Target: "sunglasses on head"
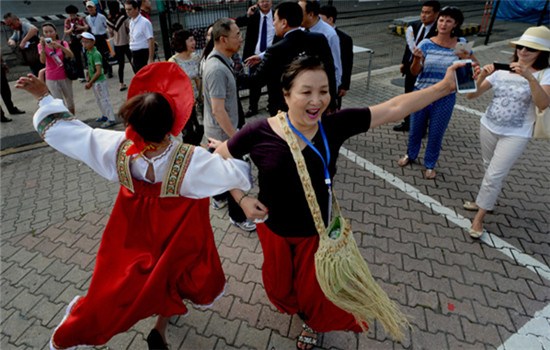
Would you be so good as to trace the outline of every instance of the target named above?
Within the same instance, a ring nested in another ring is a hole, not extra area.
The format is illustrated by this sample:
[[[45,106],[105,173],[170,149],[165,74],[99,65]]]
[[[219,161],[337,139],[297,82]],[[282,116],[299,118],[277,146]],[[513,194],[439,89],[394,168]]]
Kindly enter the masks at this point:
[[[520,51],[524,48],[529,52],[535,52],[539,51],[539,50],[532,48],[521,45],[516,45],[516,49],[519,51]]]

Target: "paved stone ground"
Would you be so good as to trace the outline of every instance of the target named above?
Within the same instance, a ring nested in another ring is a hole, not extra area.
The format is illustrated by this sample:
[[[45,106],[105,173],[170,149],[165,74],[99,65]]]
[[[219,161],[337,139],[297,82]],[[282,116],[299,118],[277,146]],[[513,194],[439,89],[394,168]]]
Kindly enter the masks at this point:
[[[451,217],[457,215],[470,219],[474,215],[461,209],[462,201],[474,199],[483,174],[478,137],[479,117],[457,108],[446,135],[437,169],[439,173],[437,181],[423,180],[420,165],[400,169],[395,162],[406,150],[407,134],[392,132],[391,124],[350,139],[343,147],[397,178],[386,180],[368,170],[364,163],[352,157],[340,156],[336,188],[345,215],[351,219],[357,241],[377,280],[411,318],[411,330],[402,344],[393,342],[375,322],[367,334],[335,332],[322,336],[320,349],[496,349],[532,320],[535,314],[550,305],[550,285],[548,267],[550,263],[550,189],[549,142],[532,141],[519,162],[513,168],[504,187],[494,214],[488,216],[486,228],[496,236],[517,248],[516,259],[503,254],[513,250],[499,249],[471,239]],[[94,266],[94,258],[118,188],[94,174],[89,168],[48,148],[1,156],[1,203],[0,349],[45,349],[52,331],[61,319],[66,306],[74,296],[86,293]],[[228,281],[225,294],[210,310],[193,309],[186,317],[174,317],[168,330],[171,349],[292,349],[301,324],[299,318],[278,313],[267,300],[261,281],[262,252],[255,233],[244,233],[229,224],[226,210],[211,212],[215,236]],[[344,99],[346,107],[372,105],[400,93],[403,89],[391,83],[401,79],[396,66],[375,71],[368,91],[364,74],[355,75],[349,96]],[[146,349],[145,338],[155,320],[147,318],[100,349]],[[508,349],[550,349],[550,314],[545,312],[532,332],[537,335],[522,337],[520,343],[508,343]],[[476,53],[481,62],[486,63],[507,58],[509,49],[505,43],[498,43]],[[90,92],[74,91],[79,98],[76,110],[83,110],[82,118],[89,119],[95,104]],[[459,96],[456,104],[483,112],[489,100],[488,96],[471,102]],[[16,105],[30,112],[36,106],[26,95],[14,91]],[[439,203],[452,214],[443,214],[436,204],[427,203],[426,196],[416,200],[411,186]],[[30,116],[15,120],[10,127],[30,130]],[[110,79],[113,100],[122,101],[124,96],[116,91],[116,80]],[[531,257],[543,265],[538,267],[529,262],[525,266],[519,252]],[[408,184],[408,193],[395,186],[400,180]]]

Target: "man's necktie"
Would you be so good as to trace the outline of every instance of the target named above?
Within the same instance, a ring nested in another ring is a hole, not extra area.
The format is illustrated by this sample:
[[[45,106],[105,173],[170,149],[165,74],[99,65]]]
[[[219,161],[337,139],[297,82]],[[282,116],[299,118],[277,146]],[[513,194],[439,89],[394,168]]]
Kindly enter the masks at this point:
[[[417,38],[415,45],[415,46],[419,46],[417,45],[423,40],[425,32],[426,27],[423,25],[422,24],[422,29],[420,33]]]
[[[261,33],[259,50],[262,52],[264,52],[267,48],[267,16],[263,16],[263,20],[261,28]]]

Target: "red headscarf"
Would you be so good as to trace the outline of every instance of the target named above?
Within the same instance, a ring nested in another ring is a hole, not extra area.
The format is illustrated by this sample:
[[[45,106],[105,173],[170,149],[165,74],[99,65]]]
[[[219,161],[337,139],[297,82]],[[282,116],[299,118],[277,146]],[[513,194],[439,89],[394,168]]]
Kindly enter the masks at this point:
[[[145,66],[134,76],[129,87],[127,98],[129,99],[140,94],[155,92],[161,94],[169,103],[173,112],[173,116],[174,122],[170,133],[175,136],[179,135],[183,129],[191,114],[194,103],[194,98],[193,89],[190,80],[183,70],[176,63],[170,62],[156,62]],[[129,125],[126,129],[126,137],[133,141],[133,145],[128,149],[127,154],[130,155],[140,153],[144,151],[148,145],[146,141]]]

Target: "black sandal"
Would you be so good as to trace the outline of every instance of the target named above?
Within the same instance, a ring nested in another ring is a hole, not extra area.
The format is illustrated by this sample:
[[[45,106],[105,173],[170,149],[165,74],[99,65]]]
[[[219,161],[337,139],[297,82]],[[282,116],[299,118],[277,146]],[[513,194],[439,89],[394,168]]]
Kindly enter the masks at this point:
[[[303,331],[311,334],[311,336],[308,336],[300,334],[297,338],[296,346],[298,350],[304,350],[304,349],[300,348],[298,344],[298,343],[302,343],[305,347],[305,350],[309,350],[313,349],[317,344],[318,337],[318,332],[315,331],[305,324],[305,323],[302,325]]]
[[[157,329],[152,329],[148,336],[146,340],[148,345],[148,349],[151,350],[168,350],[168,346],[164,341],[160,333],[159,333]]]

